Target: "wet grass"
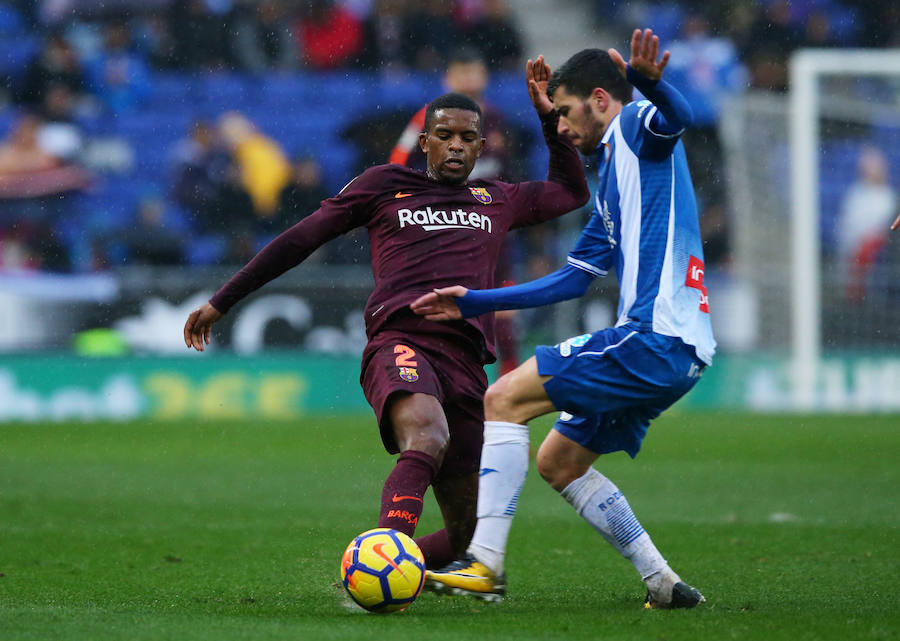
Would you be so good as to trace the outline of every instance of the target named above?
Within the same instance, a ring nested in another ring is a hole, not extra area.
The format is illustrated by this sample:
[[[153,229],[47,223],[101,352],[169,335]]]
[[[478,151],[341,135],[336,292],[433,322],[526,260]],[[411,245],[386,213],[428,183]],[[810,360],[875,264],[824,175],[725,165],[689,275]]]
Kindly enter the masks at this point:
[[[900,633],[894,600],[898,561],[900,416],[767,416],[672,414],[656,421],[637,460],[618,455],[601,458],[597,467],[618,484],[672,566],[707,595],[708,603],[693,611],[644,611],[639,577],[532,472],[512,531],[507,565],[511,592],[499,607],[425,594],[405,613],[372,616],[351,605],[335,587],[342,549],[355,534],[375,525],[381,482],[392,466],[370,418],[310,418],[301,423],[78,423],[0,426],[0,639],[16,639],[536,639],[694,640],[723,639],[896,639]],[[439,526],[436,505],[428,503],[419,533]],[[543,422],[532,429],[535,444],[550,424]]]

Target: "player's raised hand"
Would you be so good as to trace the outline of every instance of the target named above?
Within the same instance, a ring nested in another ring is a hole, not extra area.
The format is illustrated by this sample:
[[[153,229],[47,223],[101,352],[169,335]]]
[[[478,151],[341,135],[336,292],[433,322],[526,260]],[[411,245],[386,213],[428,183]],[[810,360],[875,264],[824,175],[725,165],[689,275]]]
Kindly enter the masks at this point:
[[[550,67],[545,63],[543,55],[537,57],[533,62],[530,58],[526,64],[526,79],[529,96],[535,108],[541,116],[550,113],[553,109],[553,105],[547,94],[547,86],[552,74]]]
[[[424,295],[419,298],[410,305],[413,312],[424,317],[428,320],[437,321],[445,321],[462,319],[462,315],[455,299],[462,297],[468,292],[467,288],[458,285],[449,287],[436,289],[432,292]]]
[[[659,38],[648,28],[643,31],[636,29],[633,33],[631,41],[631,56],[627,65],[642,75],[654,81],[658,81],[662,76],[671,54],[667,49],[659,60]],[[622,75],[626,77],[626,64],[621,54],[616,49],[610,48],[608,53]]]
[[[210,304],[206,303],[190,313],[184,327],[184,338],[187,348],[193,348],[198,351],[204,351],[205,346],[210,344],[211,326],[224,316]]]

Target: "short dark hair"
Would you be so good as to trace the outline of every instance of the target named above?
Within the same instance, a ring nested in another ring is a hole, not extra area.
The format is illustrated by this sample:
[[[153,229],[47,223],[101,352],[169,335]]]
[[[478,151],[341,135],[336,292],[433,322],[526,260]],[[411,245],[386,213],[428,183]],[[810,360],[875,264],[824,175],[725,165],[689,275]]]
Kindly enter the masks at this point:
[[[441,96],[430,102],[426,110],[425,121],[424,125],[425,131],[429,130],[434,118],[435,112],[441,109],[460,109],[474,112],[478,115],[479,125],[479,131],[481,128],[482,110],[475,100],[469,97],[458,93],[449,93]]]
[[[568,93],[587,100],[594,88],[601,87],[615,99],[623,103],[631,102],[633,94],[632,87],[622,75],[606,51],[599,49],[585,49],[573,55],[553,73],[547,87],[547,93],[551,99],[557,88],[563,86]]]
[[[452,51],[447,60],[447,67],[456,64],[464,64],[479,63],[486,64],[484,57],[480,50],[470,46],[464,45]]]

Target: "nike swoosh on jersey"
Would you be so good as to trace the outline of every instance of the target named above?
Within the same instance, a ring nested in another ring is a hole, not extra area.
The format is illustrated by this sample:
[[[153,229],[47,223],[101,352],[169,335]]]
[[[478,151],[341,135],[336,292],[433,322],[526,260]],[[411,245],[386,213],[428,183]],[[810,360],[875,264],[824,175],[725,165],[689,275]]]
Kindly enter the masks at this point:
[[[397,199],[404,198],[408,197],[412,195],[411,193],[405,193],[401,191],[395,194],[394,198]]]

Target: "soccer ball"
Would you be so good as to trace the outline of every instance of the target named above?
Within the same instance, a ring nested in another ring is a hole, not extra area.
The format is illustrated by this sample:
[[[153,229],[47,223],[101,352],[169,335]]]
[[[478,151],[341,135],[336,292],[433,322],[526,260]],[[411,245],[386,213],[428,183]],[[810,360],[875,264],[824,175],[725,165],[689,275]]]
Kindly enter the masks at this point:
[[[409,536],[390,528],[377,528],[361,533],[350,542],[341,558],[341,577],[343,586],[354,601],[363,608],[372,612],[387,613],[405,609],[415,600],[422,590],[425,578],[425,562],[423,554],[417,545]]]

